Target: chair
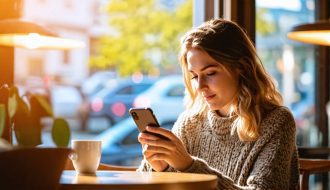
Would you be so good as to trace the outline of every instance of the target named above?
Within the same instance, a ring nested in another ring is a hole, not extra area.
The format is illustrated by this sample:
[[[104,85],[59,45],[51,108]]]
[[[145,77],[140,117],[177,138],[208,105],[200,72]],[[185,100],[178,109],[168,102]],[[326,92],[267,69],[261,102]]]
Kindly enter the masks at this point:
[[[298,147],[299,157],[299,169],[301,178],[300,179],[300,189],[303,190],[308,190],[309,188],[309,177],[311,174],[324,173],[329,172],[330,170],[330,161],[329,159],[325,159],[323,158],[327,158],[330,153],[330,149],[326,147],[314,148],[310,148],[300,147],[299,149]],[[325,183],[323,184],[326,186],[329,184]]]
[[[36,189],[41,190],[54,190],[58,189],[60,177],[65,165],[66,160],[68,156],[72,149],[66,148],[16,148],[11,150],[0,152],[0,185],[1,189],[22,190],[20,189],[28,190],[32,190]]]
[[[122,171],[134,171],[138,168],[134,167],[118,166],[114,165],[110,165],[102,163],[100,163],[98,169],[96,170],[105,170]],[[67,159],[64,169],[67,170],[74,170],[74,168],[71,160],[69,159]]]
[[[299,161],[299,167],[301,178],[301,190],[308,190],[309,175],[319,173],[329,172],[330,170],[330,160],[324,159],[306,159],[300,158]]]

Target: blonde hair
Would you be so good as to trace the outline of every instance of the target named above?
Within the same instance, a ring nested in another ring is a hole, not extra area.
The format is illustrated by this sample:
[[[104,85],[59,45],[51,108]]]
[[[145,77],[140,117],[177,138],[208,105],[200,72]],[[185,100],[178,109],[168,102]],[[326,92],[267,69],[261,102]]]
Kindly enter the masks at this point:
[[[198,113],[206,114],[207,110],[207,104],[193,86],[189,75],[187,61],[187,53],[189,49],[196,48],[204,51],[214,59],[230,73],[238,72],[238,91],[235,103],[230,110],[230,114],[237,116],[232,127],[232,132],[236,131],[241,141],[255,141],[260,135],[259,126],[265,114],[275,107],[282,105],[282,96],[277,90],[272,77],[266,71],[257,55],[256,50],[253,44],[246,34],[236,23],[222,19],[216,19],[205,22],[200,26],[190,31],[182,38],[179,59],[182,69],[187,92],[185,98],[187,109],[194,110]]]

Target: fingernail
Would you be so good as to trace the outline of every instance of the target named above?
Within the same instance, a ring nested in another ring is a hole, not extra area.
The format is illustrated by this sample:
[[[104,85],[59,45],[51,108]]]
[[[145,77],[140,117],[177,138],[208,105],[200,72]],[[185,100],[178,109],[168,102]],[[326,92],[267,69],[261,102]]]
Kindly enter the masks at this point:
[[[147,130],[148,130],[152,131],[153,129],[153,127],[147,126]]]

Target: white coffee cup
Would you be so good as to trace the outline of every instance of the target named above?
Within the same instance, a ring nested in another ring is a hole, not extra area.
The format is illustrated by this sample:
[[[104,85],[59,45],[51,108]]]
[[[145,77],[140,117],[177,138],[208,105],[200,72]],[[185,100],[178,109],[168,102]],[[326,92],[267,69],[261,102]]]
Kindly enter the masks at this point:
[[[71,143],[71,147],[72,145],[73,152],[70,156],[70,158],[77,173],[82,174],[94,174],[96,171],[99,165],[101,156],[101,147],[102,141],[92,140],[72,140]]]

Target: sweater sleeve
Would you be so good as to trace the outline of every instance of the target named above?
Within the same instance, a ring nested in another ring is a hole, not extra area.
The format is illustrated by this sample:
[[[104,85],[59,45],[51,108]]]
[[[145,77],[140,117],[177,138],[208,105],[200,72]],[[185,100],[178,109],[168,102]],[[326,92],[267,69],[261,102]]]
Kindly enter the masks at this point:
[[[294,119],[290,112],[286,111],[287,112],[281,112],[278,117],[273,117],[271,122],[272,126],[269,127],[270,131],[267,131],[264,137],[266,143],[262,148],[255,161],[250,176],[248,177],[247,184],[253,185],[262,189],[298,189],[299,174],[298,165],[298,160],[296,142],[296,129]],[[268,139],[268,135],[270,140],[266,141]]]
[[[263,135],[255,142],[253,151],[257,151],[259,152],[250,155],[256,155],[255,157],[251,156],[252,161],[252,166],[249,165],[250,171],[246,181],[239,184],[246,184],[242,187],[236,183],[230,178],[217,170],[209,166],[206,161],[197,157],[193,157],[193,163],[189,169],[180,172],[196,173],[213,174],[218,176],[218,189],[298,189],[298,184],[296,183],[299,178],[297,164],[294,166],[291,165],[292,161],[296,158],[295,131],[295,125],[294,120],[290,112],[285,111],[274,117],[267,122],[266,123]],[[174,168],[170,167],[166,171],[176,171]]]

